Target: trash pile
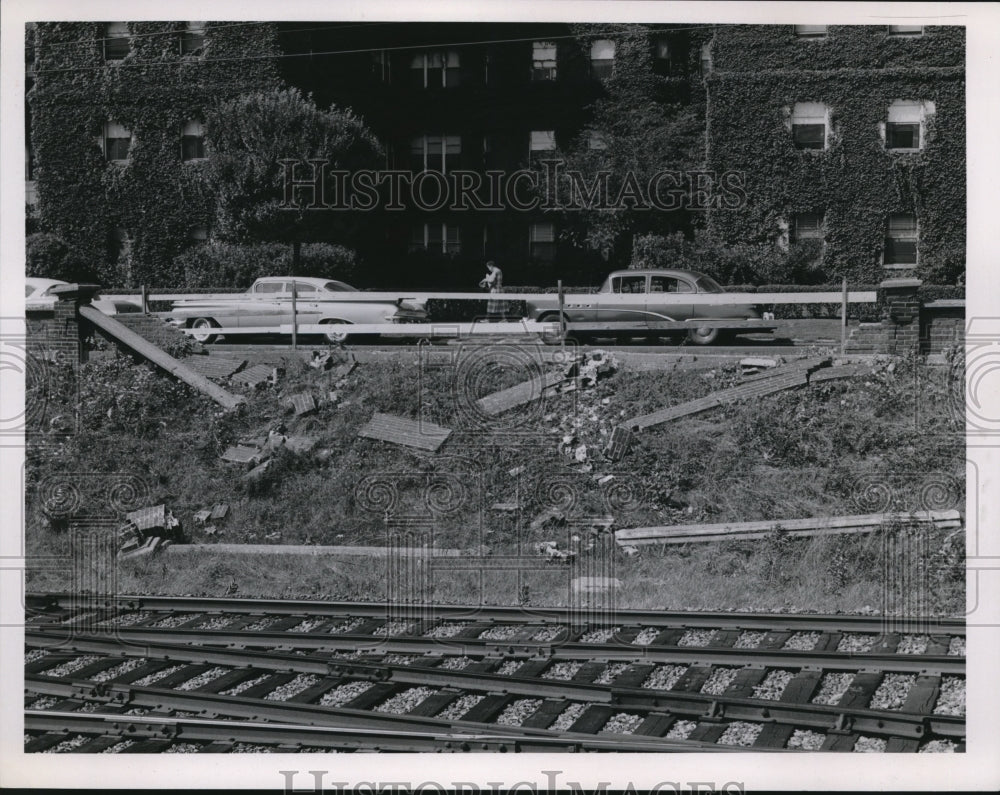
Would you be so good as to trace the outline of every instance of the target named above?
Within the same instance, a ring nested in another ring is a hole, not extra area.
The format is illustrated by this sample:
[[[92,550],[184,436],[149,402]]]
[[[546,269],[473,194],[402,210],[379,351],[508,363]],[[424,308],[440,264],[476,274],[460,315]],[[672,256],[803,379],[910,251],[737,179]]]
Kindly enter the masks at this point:
[[[180,523],[164,505],[164,504],[138,510],[126,514],[126,521],[117,529],[118,551],[118,558],[132,558],[148,555],[181,539]]]

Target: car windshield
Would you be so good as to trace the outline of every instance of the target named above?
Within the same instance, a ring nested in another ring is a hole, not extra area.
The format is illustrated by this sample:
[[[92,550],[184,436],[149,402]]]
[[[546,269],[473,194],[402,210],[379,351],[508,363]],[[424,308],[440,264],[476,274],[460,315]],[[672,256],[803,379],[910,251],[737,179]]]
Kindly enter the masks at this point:
[[[723,288],[711,278],[702,274],[696,281],[699,291],[709,293],[720,293],[724,292]]]
[[[329,281],[323,284],[323,290],[330,292],[353,292],[358,291],[358,289],[339,281]]]

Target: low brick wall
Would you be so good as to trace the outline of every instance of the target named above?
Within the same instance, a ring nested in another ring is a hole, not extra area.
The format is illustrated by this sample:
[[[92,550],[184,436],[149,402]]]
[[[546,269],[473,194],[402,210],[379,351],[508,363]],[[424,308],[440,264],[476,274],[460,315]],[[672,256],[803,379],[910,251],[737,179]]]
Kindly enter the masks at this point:
[[[188,353],[197,353],[205,351],[203,346],[191,339],[179,329],[163,320],[156,315],[136,313],[114,315],[114,319],[158,347],[176,356],[182,356]]]

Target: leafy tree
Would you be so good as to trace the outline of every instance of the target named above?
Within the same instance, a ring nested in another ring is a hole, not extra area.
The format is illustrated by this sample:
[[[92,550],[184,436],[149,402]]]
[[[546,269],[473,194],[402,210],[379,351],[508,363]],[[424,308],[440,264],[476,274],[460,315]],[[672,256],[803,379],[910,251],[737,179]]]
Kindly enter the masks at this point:
[[[321,198],[300,184],[288,195],[286,185],[287,168],[294,168],[294,179],[300,183],[311,180],[315,171],[309,161],[322,161],[324,173],[339,170],[353,171],[377,167],[382,150],[376,138],[353,111],[332,106],[328,111],[317,108],[312,99],[292,87],[248,94],[223,103],[207,115],[206,122],[209,144],[208,173],[216,198],[216,237],[229,243],[280,242],[293,244],[293,263],[298,267],[302,242],[343,242],[354,237],[367,220],[366,213],[323,208],[319,203],[333,204],[333,188]]]
[[[653,64],[653,33],[644,26],[627,25],[612,33],[616,42],[613,73],[600,82],[600,92],[588,109],[590,118],[585,128],[566,146],[561,147],[552,159],[562,161],[558,200],[560,205],[566,204],[574,187],[571,172],[577,172],[576,198],[580,198],[580,183],[591,189],[603,178],[604,201],[580,208],[560,210],[562,235],[579,247],[599,252],[604,258],[627,262],[634,235],[649,233],[667,233],[691,228],[686,206],[678,206],[675,212],[649,208],[648,186],[653,176],[662,172],[685,172],[696,168],[703,156],[704,137],[703,108],[689,101],[690,84],[686,73],[679,77],[657,74]],[[607,26],[593,32],[584,26],[576,28],[579,49],[586,54],[592,39],[610,37]],[[669,186],[665,182],[658,195],[666,197]],[[640,195],[638,202],[628,197]]]

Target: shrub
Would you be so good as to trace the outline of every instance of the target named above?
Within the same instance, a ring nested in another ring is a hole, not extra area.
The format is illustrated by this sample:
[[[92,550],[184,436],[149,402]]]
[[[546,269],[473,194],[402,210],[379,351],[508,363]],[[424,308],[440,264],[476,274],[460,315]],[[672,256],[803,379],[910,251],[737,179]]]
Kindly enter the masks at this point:
[[[189,249],[174,259],[175,271],[182,284],[172,284],[163,286],[194,288],[248,287],[255,279],[264,276],[291,274],[293,270],[298,270],[294,275],[339,279],[350,282],[358,273],[358,262],[355,252],[342,246],[326,243],[304,244],[301,248],[300,264],[297,269],[293,269],[293,253],[291,245],[278,243],[264,243],[241,245],[213,241],[205,245]]]
[[[30,277],[38,277],[63,280],[71,282],[92,281],[96,278],[91,270],[85,267],[61,238],[51,233],[39,232],[26,236],[26,275]]]

